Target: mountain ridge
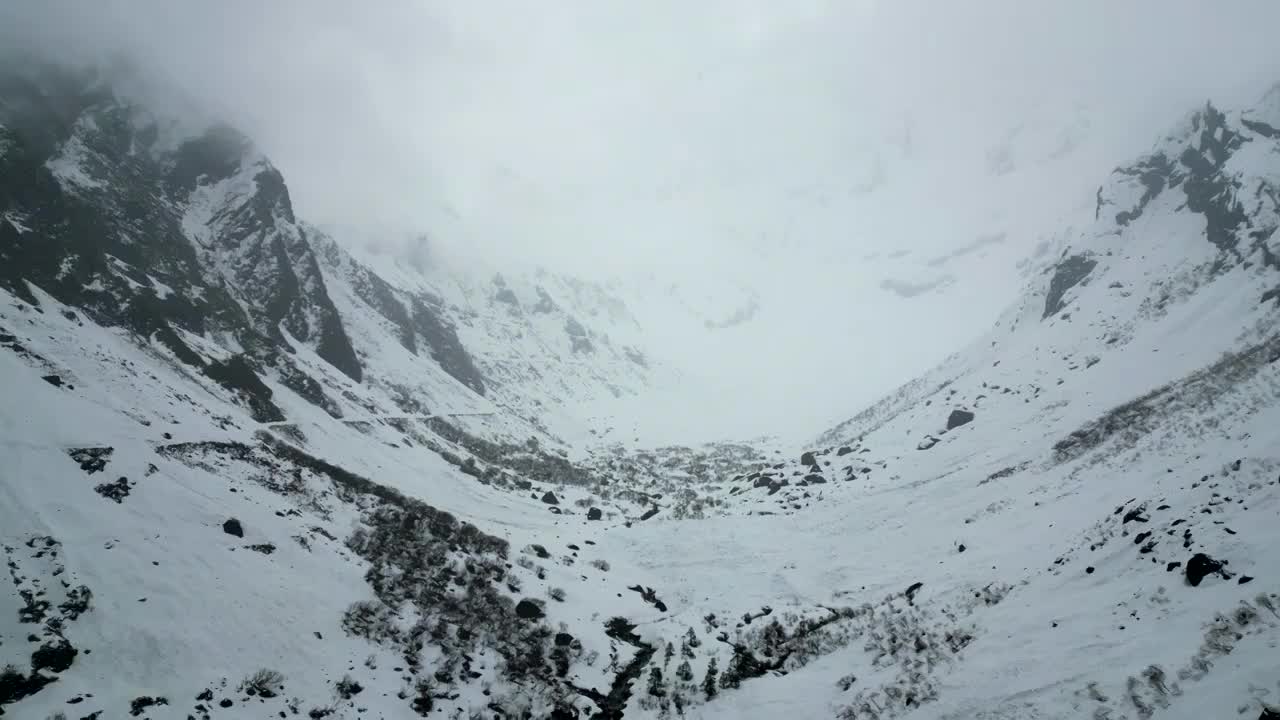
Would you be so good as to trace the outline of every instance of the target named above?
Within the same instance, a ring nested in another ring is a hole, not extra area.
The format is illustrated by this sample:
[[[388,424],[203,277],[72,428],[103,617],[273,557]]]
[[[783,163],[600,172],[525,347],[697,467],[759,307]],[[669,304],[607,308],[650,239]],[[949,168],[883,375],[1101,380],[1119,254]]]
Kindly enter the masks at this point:
[[[1244,112],[1205,106],[1099,187],[1092,225],[1061,230],[1020,297],[984,336],[885,399],[799,448],[773,440],[644,448],[597,427],[589,443],[562,442],[557,414],[592,394],[654,391],[633,314],[604,288],[550,273],[432,274],[352,251],[294,216],[281,174],[226,129],[167,145],[144,113],[92,83],[55,77],[42,85],[0,80],[0,376],[5,382],[0,442],[10,466],[0,486],[0,538],[13,588],[0,593],[0,710],[17,716],[248,717],[738,717],[941,718],[1196,717],[1258,712],[1275,697],[1280,623],[1276,530],[1280,522],[1280,340],[1276,333],[1280,167],[1274,93]]]

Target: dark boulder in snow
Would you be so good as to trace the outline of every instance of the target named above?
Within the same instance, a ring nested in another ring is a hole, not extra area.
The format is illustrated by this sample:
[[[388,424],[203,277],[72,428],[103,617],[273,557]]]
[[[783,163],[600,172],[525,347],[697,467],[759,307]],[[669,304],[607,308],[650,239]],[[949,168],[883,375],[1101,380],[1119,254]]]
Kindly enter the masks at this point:
[[[523,599],[515,606],[515,611],[518,617],[527,620],[535,620],[540,619],[545,616],[542,604],[538,601],[527,599]]]
[[[41,379],[55,387],[60,387],[63,385],[63,381],[60,376],[56,375],[50,375],[42,376]]]
[[[926,436],[926,438],[917,445],[917,450],[928,450],[935,446],[939,441],[939,439],[932,436]]]
[[[841,457],[845,455],[853,453],[853,448],[846,446],[841,446],[837,451],[837,457]]]
[[[975,418],[975,413],[961,409],[956,409],[951,412],[947,422],[947,430],[949,431],[972,422]]]
[[[230,518],[223,523],[222,527],[225,533],[242,538],[244,537],[244,532],[241,524],[239,520],[235,518]]]
[[[905,596],[909,603],[913,603],[914,598],[915,596],[923,586],[923,582],[915,582],[906,589]]]
[[[564,647],[571,645],[573,641],[573,637],[571,634],[564,632],[560,632],[555,635],[554,640],[555,646]]]
[[[1194,587],[1199,585],[1206,576],[1217,573],[1223,573],[1224,563],[1213,559],[1204,553],[1196,553],[1188,562],[1185,569],[1185,573],[1188,584]]]
[[[587,519],[594,521],[601,520],[603,515],[601,509],[597,507],[593,507],[588,510]]]
[[[818,465],[814,454],[812,451],[805,451],[800,458],[800,464],[811,466]]]
[[[547,491],[541,498],[542,502],[552,505],[558,505],[559,501],[555,494],[551,491]]]

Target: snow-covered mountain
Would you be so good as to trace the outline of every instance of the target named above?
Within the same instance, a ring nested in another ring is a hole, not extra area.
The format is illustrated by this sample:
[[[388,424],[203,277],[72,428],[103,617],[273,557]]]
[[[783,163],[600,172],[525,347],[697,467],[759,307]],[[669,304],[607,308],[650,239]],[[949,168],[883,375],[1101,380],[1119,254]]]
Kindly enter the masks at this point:
[[[513,266],[462,265],[436,254],[416,262],[356,249],[294,216],[283,174],[229,127],[180,127],[93,77],[47,69],[0,74],[0,539],[11,585],[0,594],[0,712],[18,718],[501,717],[899,718],[1258,717],[1280,701],[1280,234],[1280,89],[1246,110],[1203,107],[1102,181],[1088,222],[1043,230],[1055,243],[1028,266],[1028,286],[987,335],[883,400],[800,447],[765,440],[640,448],[587,411],[599,400],[679,389],[653,352],[652,308],[633,307],[634,290]],[[753,321],[751,289],[729,300],[665,293],[663,302],[684,307],[680,330],[730,334]]]

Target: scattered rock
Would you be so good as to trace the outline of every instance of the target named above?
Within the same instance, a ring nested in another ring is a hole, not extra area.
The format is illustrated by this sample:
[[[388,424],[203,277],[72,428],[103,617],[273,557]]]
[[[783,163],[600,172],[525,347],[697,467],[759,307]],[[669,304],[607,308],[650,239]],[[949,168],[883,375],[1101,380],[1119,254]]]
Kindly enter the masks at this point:
[[[551,505],[558,505],[559,501],[555,494],[551,491],[547,491],[541,498],[541,502]]]
[[[597,521],[602,519],[603,514],[601,509],[597,507],[593,507],[588,510],[587,519],[593,521]]]
[[[120,477],[115,483],[105,483],[95,486],[94,490],[103,497],[113,501],[118,504],[122,504],[124,498],[128,497],[131,489],[131,485],[126,477]]]
[[[931,436],[928,436],[918,444],[917,449],[922,451],[930,449],[939,443],[939,439]]]
[[[1241,575],[1238,580],[1238,584],[1246,584],[1250,582],[1254,579],[1252,576],[1245,575]]]
[[[81,469],[87,473],[92,474],[103,470],[114,451],[114,447],[94,447],[90,448],[75,448],[68,450],[68,454],[75,462],[79,463]]]
[[[563,647],[571,645],[573,641],[573,637],[571,634],[563,632],[558,632],[553,639],[556,646]]]
[[[1150,517],[1145,514],[1146,509],[1146,505],[1141,505],[1126,512],[1122,520],[1122,525],[1132,521],[1145,523],[1149,521]]]
[[[154,706],[161,706],[168,705],[168,700],[163,697],[158,697],[143,696],[133,699],[130,705],[130,715],[136,717],[142,715],[147,708]]]
[[[811,451],[806,451],[801,455],[800,462],[802,465],[811,466],[817,465],[815,454]]]
[[[41,379],[55,387],[60,387],[63,385],[63,381],[59,375],[53,374],[55,375],[44,375]]]
[[[1095,567],[1091,566],[1087,566],[1085,570],[1086,574],[1093,574],[1095,571]]]
[[[847,446],[841,446],[837,451],[837,456],[840,457],[852,453],[853,449]]]
[[[241,524],[239,520],[235,518],[230,518],[223,523],[222,527],[225,533],[242,538],[244,537],[244,532]]]
[[[639,593],[644,601],[650,603],[657,609],[662,612],[667,612],[667,607],[664,602],[659,599],[656,595],[656,591],[651,588],[637,585],[635,586],[628,586],[628,589]]]

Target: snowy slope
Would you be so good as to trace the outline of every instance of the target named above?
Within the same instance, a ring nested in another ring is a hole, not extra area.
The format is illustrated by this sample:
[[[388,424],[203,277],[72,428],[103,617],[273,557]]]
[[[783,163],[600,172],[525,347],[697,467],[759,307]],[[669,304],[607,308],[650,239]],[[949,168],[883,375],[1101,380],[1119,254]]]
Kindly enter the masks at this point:
[[[1031,270],[1025,291],[988,334],[896,393],[802,446],[769,440],[640,449],[600,427],[560,444],[599,392],[643,395],[654,378],[627,351],[648,352],[643,310],[612,304],[632,292],[518,268],[467,274],[444,262],[412,268],[352,252],[295,217],[265,158],[225,152],[228,135],[203,136],[203,145],[143,148],[147,123],[97,91],[74,103],[69,135],[45,138],[23,120],[49,86],[5,86],[0,145],[0,536],[9,573],[0,595],[0,711],[17,718],[478,717],[900,718],[1256,717],[1280,700],[1280,432],[1280,263],[1280,92],[1244,113],[1204,107],[1104,181],[1084,216],[1044,230],[1058,242]],[[753,321],[708,329],[709,306],[695,300],[686,325],[731,334]]]

